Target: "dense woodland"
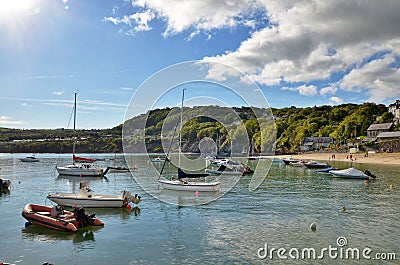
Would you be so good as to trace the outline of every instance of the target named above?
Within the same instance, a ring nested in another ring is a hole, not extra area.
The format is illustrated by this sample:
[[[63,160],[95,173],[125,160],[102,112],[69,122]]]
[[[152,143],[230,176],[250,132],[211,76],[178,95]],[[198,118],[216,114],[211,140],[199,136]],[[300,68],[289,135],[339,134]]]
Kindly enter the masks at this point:
[[[345,146],[356,139],[360,140],[367,135],[367,128],[373,123],[391,122],[394,118],[385,105],[370,103],[358,104],[344,104],[336,106],[318,106],[303,108],[290,107],[278,109],[266,109],[242,107],[233,109],[214,106],[197,106],[190,108],[184,108],[184,119],[182,131],[182,149],[186,152],[199,152],[199,142],[206,137],[218,143],[221,152],[229,152],[233,149],[267,153],[272,150],[278,153],[290,153],[298,151],[300,143],[304,137],[317,136],[330,136],[335,139],[336,145],[331,147]],[[128,120],[124,126],[120,125],[111,129],[99,130],[77,130],[76,135],[78,142],[76,150],[82,153],[105,153],[122,152],[122,137],[124,137],[124,146],[135,152],[162,152],[166,149],[161,144],[161,139],[178,139],[180,111],[176,108],[166,108],[153,110]],[[69,129],[60,129],[52,130],[46,129],[24,130],[18,129],[0,128],[0,152],[7,153],[70,153],[72,149],[74,132]],[[244,136],[249,139],[246,145],[240,138]],[[141,146],[144,138],[146,146]],[[395,130],[399,129],[397,124]]]

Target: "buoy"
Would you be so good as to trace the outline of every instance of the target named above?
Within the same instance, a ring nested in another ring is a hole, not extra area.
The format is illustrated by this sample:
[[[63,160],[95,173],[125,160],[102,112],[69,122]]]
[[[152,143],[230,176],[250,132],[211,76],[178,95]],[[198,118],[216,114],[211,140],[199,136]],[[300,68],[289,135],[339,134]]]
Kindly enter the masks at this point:
[[[370,181],[366,180],[365,179],[364,184],[368,184],[369,182]]]
[[[196,191],[195,194],[196,197],[200,196],[199,195],[199,191]]]
[[[131,209],[131,205],[129,203],[126,205],[126,209],[130,210]]]
[[[391,183],[389,187],[391,191],[392,190],[394,189],[394,185],[392,184]]]
[[[347,212],[347,208],[343,206],[342,210],[344,211],[342,212]]]
[[[315,232],[317,227],[315,223],[311,223],[310,226],[310,230],[314,232],[314,230]]]

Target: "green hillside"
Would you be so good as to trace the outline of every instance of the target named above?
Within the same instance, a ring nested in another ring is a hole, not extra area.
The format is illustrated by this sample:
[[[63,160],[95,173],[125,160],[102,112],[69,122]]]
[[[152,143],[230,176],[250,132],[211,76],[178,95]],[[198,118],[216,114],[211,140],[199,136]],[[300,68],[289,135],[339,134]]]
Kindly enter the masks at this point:
[[[239,136],[248,135],[249,143],[253,143],[253,150],[257,152],[274,149],[279,153],[297,152],[300,141],[305,137],[316,136],[332,136],[337,143],[344,144],[357,138],[366,136],[368,127],[373,123],[390,122],[393,118],[385,105],[370,103],[358,104],[344,104],[336,106],[318,106],[303,108],[290,107],[279,109],[266,109],[242,107],[233,109],[215,106],[198,106],[184,108],[184,125],[182,129],[183,151],[188,152],[199,152],[198,145],[201,139],[208,137],[219,142],[221,152],[230,152],[234,146],[238,151],[240,145],[249,150],[250,146],[245,146]],[[76,134],[78,139],[77,152],[102,153],[122,152],[122,131],[124,131],[125,142],[126,146],[137,152],[162,152],[163,148],[161,144],[161,131],[163,139],[173,139],[174,129],[180,117],[180,111],[176,108],[166,108],[153,110],[128,120],[125,125],[103,130],[77,130]],[[73,130],[56,129],[54,130],[44,129],[24,130],[18,129],[0,128],[0,152],[5,153],[40,153],[44,152],[57,153],[69,153],[72,149]],[[140,149],[140,144],[145,140],[147,150]]]

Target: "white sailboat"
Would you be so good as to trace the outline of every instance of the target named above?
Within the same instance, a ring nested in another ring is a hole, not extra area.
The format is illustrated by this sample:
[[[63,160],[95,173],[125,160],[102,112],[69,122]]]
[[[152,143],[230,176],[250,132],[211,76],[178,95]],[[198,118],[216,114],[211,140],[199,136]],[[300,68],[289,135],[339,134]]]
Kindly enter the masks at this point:
[[[158,178],[158,181],[161,187],[165,189],[181,191],[190,191],[216,192],[220,191],[221,187],[221,182],[217,181],[207,182],[206,177],[210,174],[200,173],[187,173],[182,170],[180,166],[181,147],[182,137],[182,125],[184,93],[185,89],[182,89],[182,97],[180,119],[179,146],[179,151],[178,174],[177,179],[170,179],[172,180]],[[204,179],[204,181],[197,181],[197,179]],[[161,177],[163,169],[161,170],[160,175]],[[169,160],[166,158],[165,162]],[[189,181],[190,178],[193,181]]]
[[[94,167],[93,164],[95,161],[94,159],[88,158],[79,157],[75,156],[75,152],[76,138],[75,134],[76,126],[76,98],[77,92],[74,95],[74,109],[73,107],[74,115],[74,125],[73,129],[74,131],[73,154],[73,164],[65,166],[56,166],[57,171],[61,175],[78,176],[82,177],[87,176],[92,176],[94,177],[99,176],[103,176],[104,172],[102,168]]]

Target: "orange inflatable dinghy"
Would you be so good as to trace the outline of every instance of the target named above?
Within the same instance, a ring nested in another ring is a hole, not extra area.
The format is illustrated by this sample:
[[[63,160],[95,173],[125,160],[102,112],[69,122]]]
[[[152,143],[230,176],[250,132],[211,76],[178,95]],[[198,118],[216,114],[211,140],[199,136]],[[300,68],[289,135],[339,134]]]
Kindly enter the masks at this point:
[[[50,228],[57,230],[71,232],[76,232],[78,228],[82,227],[91,226],[103,226],[104,224],[101,220],[97,218],[93,215],[86,215],[83,207],[78,206],[74,210],[74,212],[68,211],[59,206],[53,206],[53,207],[35,204],[26,204],[22,212],[22,216],[27,220],[32,223]]]

